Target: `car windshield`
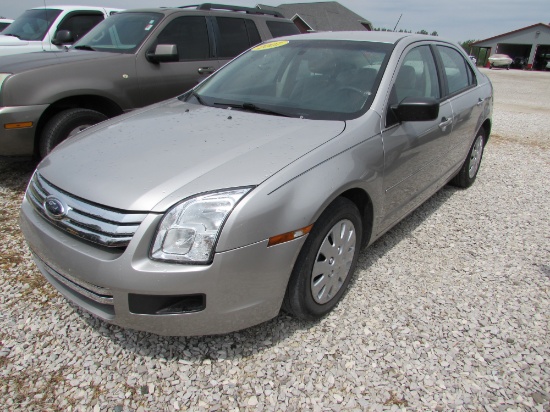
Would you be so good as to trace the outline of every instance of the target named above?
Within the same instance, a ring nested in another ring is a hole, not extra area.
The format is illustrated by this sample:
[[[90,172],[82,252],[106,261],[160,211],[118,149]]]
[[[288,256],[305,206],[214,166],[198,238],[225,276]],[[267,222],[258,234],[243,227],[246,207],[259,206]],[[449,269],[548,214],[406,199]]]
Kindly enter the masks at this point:
[[[27,10],[2,32],[2,35],[7,35],[16,37],[22,40],[31,40],[38,41],[43,40],[50,27],[61,12],[61,10],[55,9],[34,9],[30,10]]]
[[[73,48],[78,49],[93,50],[120,53],[134,53],[151,31],[157,26],[158,22],[162,19],[163,15],[159,13],[135,12],[121,12],[113,15],[96,26],[87,34],[74,44]]]
[[[357,117],[370,107],[393,46],[392,44],[373,42],[310,40],[275,41],[255,47],[227,65],[196,88],[193,92],[181,97],[188,100],[193,96],[202,104],[220,107],[227,107],[280,115],[313,119],[346,120]]]

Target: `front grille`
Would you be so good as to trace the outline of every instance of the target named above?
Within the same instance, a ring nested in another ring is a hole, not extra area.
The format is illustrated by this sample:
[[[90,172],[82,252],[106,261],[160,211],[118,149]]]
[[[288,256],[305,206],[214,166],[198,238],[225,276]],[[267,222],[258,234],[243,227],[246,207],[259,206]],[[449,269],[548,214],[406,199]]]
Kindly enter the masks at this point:
[[[53,185],[36,172],[30,182],[26,195],[28,200],[39,214],[52,224],[70,234],[94,243],[109,247],[123,248],[127,246],[141,223],[146,217],[145,213],[134,213],[121,211],[91,203],[71,195]],[[53,216],[46,210],[45,203],[47,199],[53,199],[63,205],[63,212],[58,216]]]

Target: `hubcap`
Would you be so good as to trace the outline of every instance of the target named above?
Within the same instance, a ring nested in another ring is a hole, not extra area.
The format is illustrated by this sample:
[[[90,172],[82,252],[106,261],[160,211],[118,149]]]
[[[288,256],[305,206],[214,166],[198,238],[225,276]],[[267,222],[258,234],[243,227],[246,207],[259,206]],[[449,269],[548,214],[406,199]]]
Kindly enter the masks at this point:
[[[314,301],[319,304],[324,304],[329,302],[337,293],[341,288],[346,279],[349,274],[355,251],[356,245],[356,237],[355,228],[353,224],[350,220],[344,219],[335,224],[329,231],[323,241],[317,254],[313,267],[311,279],[311,290]]]
[[[471,154],[469,164],[469,178],[472,179],[476,174],[479,168],[481,160],[483,149],[483,139],[482,135],[479,135],[474,143]]]

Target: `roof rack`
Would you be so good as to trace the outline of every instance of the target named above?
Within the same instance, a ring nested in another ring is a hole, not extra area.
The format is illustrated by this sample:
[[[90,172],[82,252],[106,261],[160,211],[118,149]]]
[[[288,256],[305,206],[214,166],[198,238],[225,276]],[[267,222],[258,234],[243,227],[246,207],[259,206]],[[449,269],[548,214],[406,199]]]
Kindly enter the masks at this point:
[[[280,12],[276,11],[266,10],[262,10],[257,8],[243,7],[239,6],[227,5],[212,3],[204,3],[195,5],[181,6],[177,8],[195,8],[198,10],[225,10],[239,12],[245,12],[246,14],[269,15],[282,18],[284,17]]]

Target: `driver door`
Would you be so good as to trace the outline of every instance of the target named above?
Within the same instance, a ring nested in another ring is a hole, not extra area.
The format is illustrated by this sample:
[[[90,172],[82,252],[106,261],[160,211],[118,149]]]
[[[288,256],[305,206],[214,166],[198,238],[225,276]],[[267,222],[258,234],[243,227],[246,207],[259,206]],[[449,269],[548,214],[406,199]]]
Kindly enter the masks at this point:
[[[450,146],[453,116],[452,109],[449,101],[440,101],[439,116],[433,121],[421,121],[399,122],[393,114],[391,107],[398,104],[406,97],[430,97],[440,100],[443,93],[435,62],[434,53],[429,45],[411,47],[405,52],[397,71],[386,106],[386,119],[382,134],[385,156],[384,163],[385,214],[384,227],[392,225],[425,200],[431,194],[448,167],[444,162],[445,154]]]
[[[138,54],[136,64],[142,98],[142,106],[150,104],[179,95],[193,87],[219,68],[220,64],[213,54],[211,31],[204,16],[182,16],[174,19],[165,26],[157,37],[148,43]],[[157,44],[176,44],[179,58],[176,62],[153,63],[147,60],[146,53],[155,49]]]

